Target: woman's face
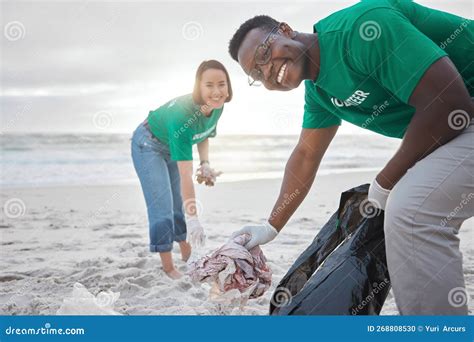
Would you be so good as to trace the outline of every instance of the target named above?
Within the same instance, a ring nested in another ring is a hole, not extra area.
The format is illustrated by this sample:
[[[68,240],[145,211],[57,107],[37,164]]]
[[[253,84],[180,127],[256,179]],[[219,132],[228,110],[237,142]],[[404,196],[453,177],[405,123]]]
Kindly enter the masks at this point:
[[[214,109],[221,108],[224,104],[228,96],[228,87],[226,75],[222,70],[216,69],[208,69],[202,73],[200,88],[203,103],[209,106]]]

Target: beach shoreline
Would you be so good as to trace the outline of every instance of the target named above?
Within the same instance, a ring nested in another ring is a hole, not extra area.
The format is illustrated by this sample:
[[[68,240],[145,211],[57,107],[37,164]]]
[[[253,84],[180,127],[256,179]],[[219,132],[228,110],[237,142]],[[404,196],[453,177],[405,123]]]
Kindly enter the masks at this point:
[[[319,175],[306,199],[287,225],[276,239],[262,248],[273,271],[272,287],[262,297],[250,301],[242,308],[228,307],[208,301],[208,285],[194,285],[186,278],[174,282],[163,274],[158,255],[148,252],[148,230],[145,204],[139,184],[82,186],[78,185],[30,188],[5,188],[1,195],[4,218],[0,226],[1,259],[0,315],[54,315],[71,292],[76,282],[82,283],[93,295],[106,290],[121,293],[114,307],[118,313],[128,315],[267,315],[272,291],[296,259],[307,247],[338,206],[341,192],[362,184],[371,182],[376,172],[351,172],[346,173]],[[231,233],[243,225],[263,221],[269,214],[280,189],[281,179],[259,179],[234,182],[219,183],[213,188],[196,187],[198,201],[201,208],[201,220],[208,236],[205,253],[211,252],[225,243]],[[467,226],[472,227],[472,219],[465,222],[459,234],[464,260],[465,279],[469,293],[474,294],[474,255]],[[393,297],[390,293],[382,312],[388,315],[398,314]],[[179,258],[179,250],[176,243],[172,254],[179,270],[185,271],[187,266]],[[11,211],[14,203],[19,211]],[[473,314],[472,300],[468,307]]]

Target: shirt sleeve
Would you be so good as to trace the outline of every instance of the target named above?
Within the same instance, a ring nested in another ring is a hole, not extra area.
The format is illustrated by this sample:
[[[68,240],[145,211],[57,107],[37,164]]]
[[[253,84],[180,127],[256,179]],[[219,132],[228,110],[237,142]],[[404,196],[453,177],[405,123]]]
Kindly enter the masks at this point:
[[[410,96],[426,71],[435,61],[448,54],[418,30],[402,13],[390,8],[376,8],[364,14],[356,20],[348,38],[348,61],[356,71],[372,77],[404,103],[408,103]]]
[[[213,130],[209,135],[208,138],[212,138],[216,137],[217,133],[217,125],[216,125]]]
[[[302,127],[306,129],[324,128],[333,126],[337,125],[337,126],[341,125],[341,119],[332,113],[324,109],[318,104],[314,94],[314,89],[310,89],[314,86],[311,81],[305,81],[305,99],[304,112],[303,123]]]

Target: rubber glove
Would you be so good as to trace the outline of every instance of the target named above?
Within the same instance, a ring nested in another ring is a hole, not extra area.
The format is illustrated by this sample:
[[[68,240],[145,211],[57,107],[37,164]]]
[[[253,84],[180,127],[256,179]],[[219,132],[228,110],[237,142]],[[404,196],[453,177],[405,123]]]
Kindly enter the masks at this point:
[[[269,223],[267,221],[262,224],[258,225],[253,225],[245,226],[232,234],[231,238],[235,238],[235,237],[246,233],[251,235],[251,240],[244,246],[249,250],[258,245],[266,244],[274,239],[278,235],[278,231]]]

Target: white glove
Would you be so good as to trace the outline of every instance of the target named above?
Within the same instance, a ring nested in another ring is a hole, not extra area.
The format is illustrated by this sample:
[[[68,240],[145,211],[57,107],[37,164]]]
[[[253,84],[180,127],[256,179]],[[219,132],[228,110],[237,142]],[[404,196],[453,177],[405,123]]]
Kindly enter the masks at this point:
[[[368,199],[376,208],[380,209],[385,210],[386,203],[389,195],[390,194],[390,190],[385,189],[374,179],[368,190]]]
[[[187,237],[186,241],[191,244],[192,247],[203,247],[204,245],[206,236],[205,235],[204,230],[197,216],[187,216],[186,219],[187,233]]]
[[[272,226],[268,222],[264,222],[264,224],[253,226],[245,226],[232,234],[231,238],[234,238],[238,236],[246,233],[251,235],[251,240],[244,246],[249,250],[258,245],[262,245],[271,241],[278,235],[278,231]]]

